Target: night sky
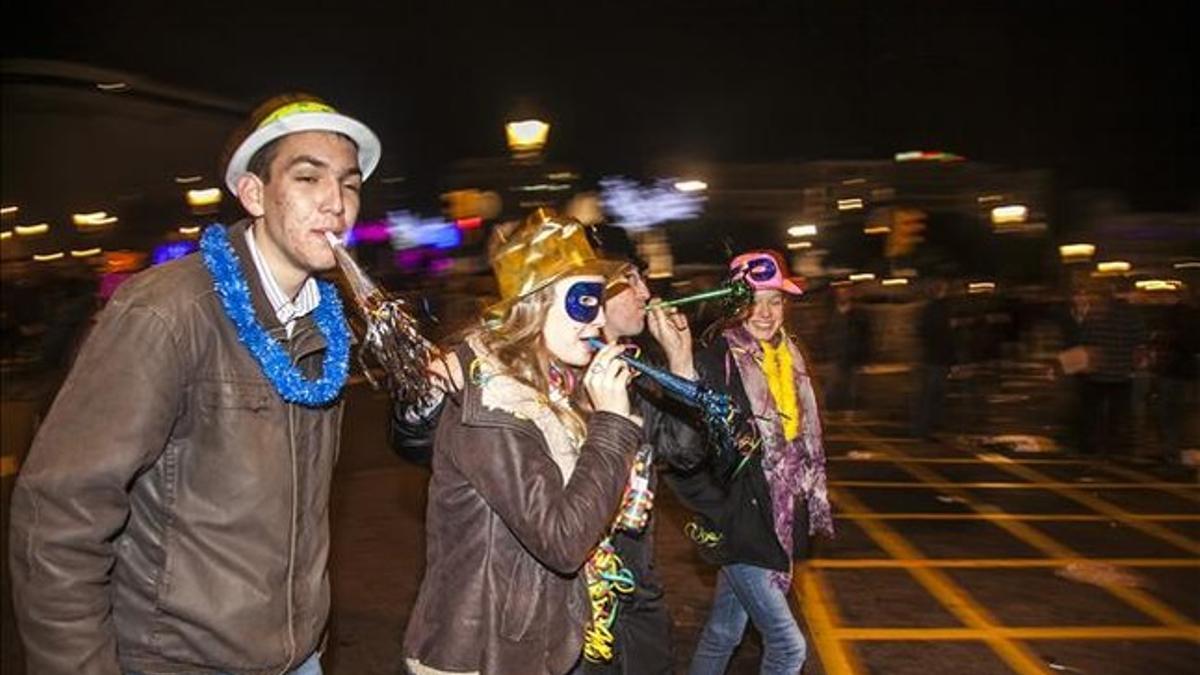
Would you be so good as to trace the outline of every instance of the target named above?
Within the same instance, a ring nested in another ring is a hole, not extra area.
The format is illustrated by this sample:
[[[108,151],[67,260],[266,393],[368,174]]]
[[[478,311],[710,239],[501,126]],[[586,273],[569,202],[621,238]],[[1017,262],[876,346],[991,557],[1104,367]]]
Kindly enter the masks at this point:
[[[552,121],[550,155],[591,170],[637,172],[648,161],[662,157],[734,161],[890,157],[899,150],[939,149],[1010,167],[1054,169],[1059,188],[1094,187],[1124,192],[1135,209],[1184,211],[1200,204],[1195,164],[1199,153],[1195,32],[1184,3],[1087,2],[713,3],[692,2],[516,4],[439,3],[436,10],[401,3],[332,2],[311,11],[292,3],[5,2],[2,56],[67,60],[133,73],[252,104],[283,89],[315,92],[376,128],[384,140],[386,171],[433,185],[452,159],[504,154],[501,123],[512,114],[533,112]]]

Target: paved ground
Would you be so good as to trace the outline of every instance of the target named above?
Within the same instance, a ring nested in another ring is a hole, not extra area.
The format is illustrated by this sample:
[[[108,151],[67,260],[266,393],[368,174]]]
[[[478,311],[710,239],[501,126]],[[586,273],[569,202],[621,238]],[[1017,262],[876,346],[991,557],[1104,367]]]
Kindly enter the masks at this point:
[[[831,476],[840,534],[802,574],[795,590],[826,673],[1021,673],[1070,672],[1115,674],[1193,672],[1200,656],[1200,492],[1190,472],[1168,471],[1138,464],[1088,461],[1055,453],[1023,453],[982,448],[965,438],[923,443],[891,437],[889,425],[834,424],[829,443]]]
[[[903,436],[904,374],[874,376],[863,390],[871,415],[828,425],[829,470],[840,532],[795,579],[795,605],[810,634],[809,673],[1086,673],[1090,674],[1191,673],[1200,661],[1200,493],[1194,471],[1172,471],[1141,461],[1101,462],[1081,459],[1062,451],[1020,452],[1005,444],[985,445],[992,433],[1053,434],[1052,387],[1034,376],[1007,376],[982,389],[955,385],[947,409],[952,431],[935,441],[914,441]],[[337,675],[399,672],[400,641],[423,569],[424,537],[422,527],[426,473],[391,456],[383,440],[385,399],[362,385],[351,388],[343,452],[335,482],[333,567],[334,611],[326,670]],[[713,570],[701,563],[682,532],[687,516],[666,492],[656,506],[658,558],[674,620],[677,663],[683,669],[710,604]],[[6,675],[21,673],[5,581],[0,605],[0,665]],[[757,673],[758,641],[752,633],[736,656],[730,673]],[[20,441],[11,403],[4,403],[5,447]],[[6,469],[0,496],[5,506],[13,477]],[[1102,583],[1087,583],[1063,576],[1069,570]]]

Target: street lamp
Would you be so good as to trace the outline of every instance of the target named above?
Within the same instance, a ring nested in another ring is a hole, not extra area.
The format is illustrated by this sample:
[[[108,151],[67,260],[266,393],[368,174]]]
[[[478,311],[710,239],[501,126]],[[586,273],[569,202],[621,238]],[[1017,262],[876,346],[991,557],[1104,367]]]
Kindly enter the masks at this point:
[[[550,127],[549,123],[536,119],[526,119],[517,121],[508,122],[505,127],[508,147],[516,155],[528,155],[540,152],[546,143]]]

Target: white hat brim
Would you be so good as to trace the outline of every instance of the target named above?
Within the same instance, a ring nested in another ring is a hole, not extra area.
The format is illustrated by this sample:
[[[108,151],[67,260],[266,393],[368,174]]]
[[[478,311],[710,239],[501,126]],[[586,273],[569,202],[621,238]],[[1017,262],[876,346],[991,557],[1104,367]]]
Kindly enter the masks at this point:
[[[377,166],[381,155],[381,144],[378,138],[367,126],[355,119],[334,112],[303,112],[283,117],[257,129],[243,140],[231,157],[225,173],[225,184],[232,194],[237,194],[236,182],[247,170],[248,163],[257,151],[271,142],[289,134],[308,131],[325,131],[339,133],[348,137],[357,145],[359,166],[364,180],[369,177]]]

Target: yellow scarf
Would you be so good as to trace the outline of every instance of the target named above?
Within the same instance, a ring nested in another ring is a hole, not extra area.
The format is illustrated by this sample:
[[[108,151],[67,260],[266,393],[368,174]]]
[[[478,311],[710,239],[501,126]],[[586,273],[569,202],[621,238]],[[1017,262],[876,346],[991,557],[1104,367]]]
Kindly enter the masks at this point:
[[[796,438],[800,429],[800,417],[798,413],[794,379],[792,375],[793,362],[786,340],[780,340],[778,347],[772,347],[767,341],[759,341],[763,351],[762,367],[771,393],[780,414],[786,440],[790,442]]]

